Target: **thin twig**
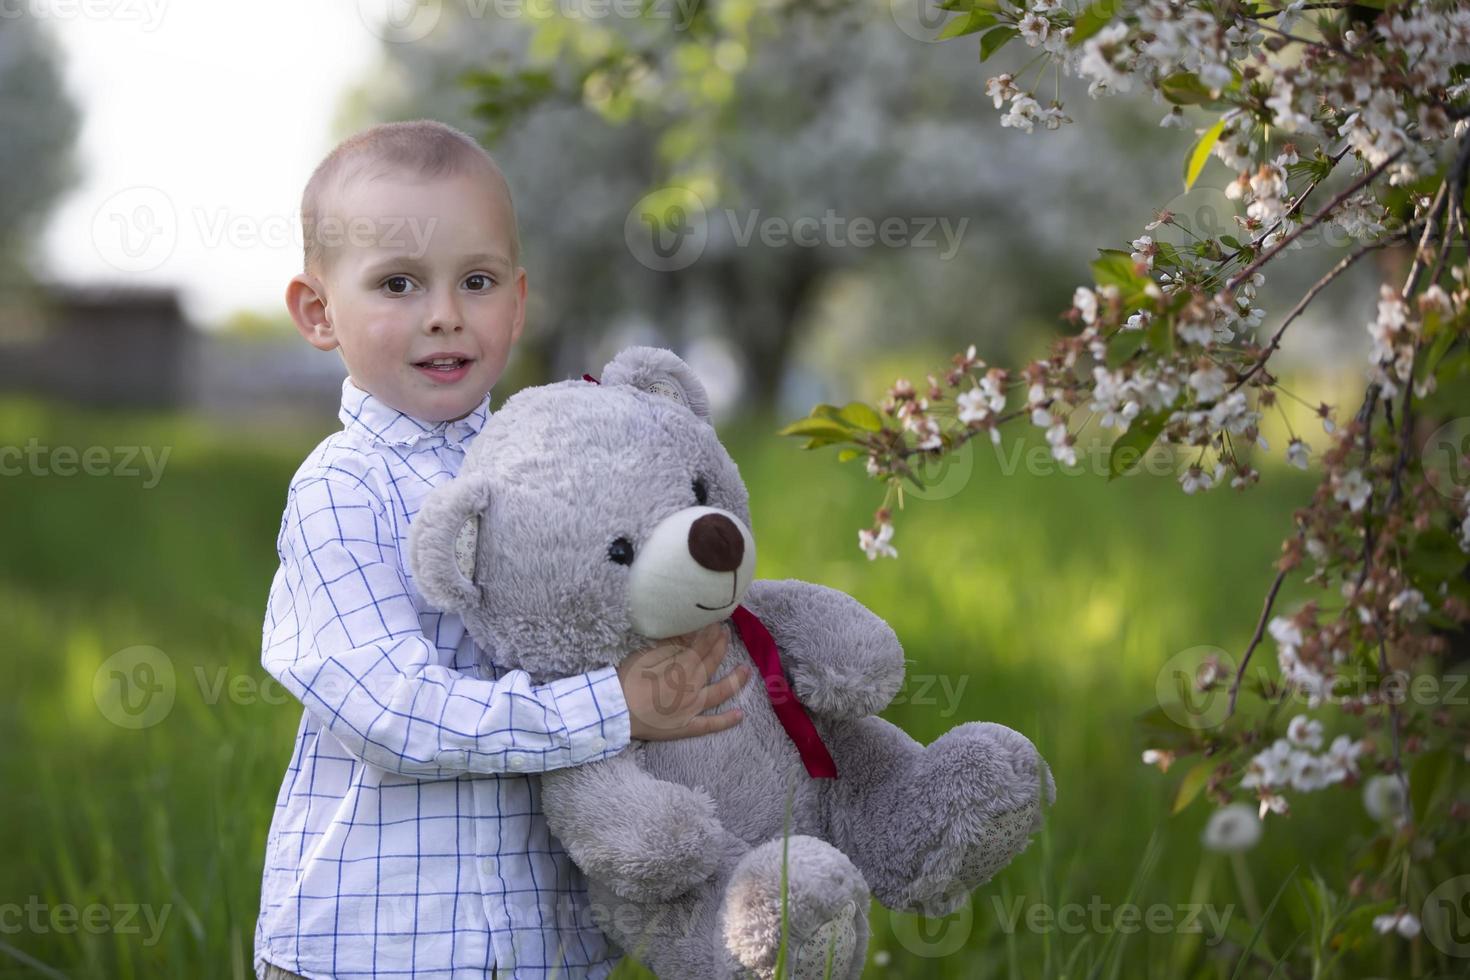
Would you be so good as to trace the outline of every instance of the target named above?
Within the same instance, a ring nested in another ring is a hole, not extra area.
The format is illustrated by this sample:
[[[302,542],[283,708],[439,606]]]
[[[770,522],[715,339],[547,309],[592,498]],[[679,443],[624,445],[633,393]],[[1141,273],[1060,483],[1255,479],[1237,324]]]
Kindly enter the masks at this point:
[[[1379,165],[1361,176],[1339,194],[1320,212],[1309,221],[1304,223],[1289,235],[1280,240],[1267,251],[1263,253],[1228,281],[1225,288],[1230,291],[1247,279],[1262,265],[1288,246],[1298,237],[1321,222],[1325,216],[1329,215],[1344,201],[1375,179],[1400,157],[1404,151],[1401,147]]]
[[[1325,275],[1314,284],[1288,314],[1271,338],[1269,344],[1262,350],[1254,364],[1231,388],[1231,393],[1246,384],[1265,364],[1274,351],[1278,350],[1285,330],[1306,308],[1316,295],[1365,254],[1395,243],[1403,237],[1401,233],[1363,246],[1341,260]]]
[[[1262,639],[1266,625],[1277,596],[1287,573],[1286,569],[1282,568],[1278,572],[1267,594],[1252,637],[1244,653],[1229,691],[1229,702],[1227,717],[1233,716],[1243,678],[1252,656]]]

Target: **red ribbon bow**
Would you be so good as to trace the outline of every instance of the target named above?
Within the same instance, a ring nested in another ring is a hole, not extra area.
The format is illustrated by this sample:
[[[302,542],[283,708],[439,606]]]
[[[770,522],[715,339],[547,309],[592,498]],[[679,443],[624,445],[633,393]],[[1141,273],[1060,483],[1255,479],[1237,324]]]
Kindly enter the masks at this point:
[[[794,744],[809,775],[814,778],[838,778],[835,763],[809,716],[786,681],[776,644],[770,633],[754,614],[742,605],[736,607],[731,617],[744,645],[764,679],[767,692],[777,718]]]

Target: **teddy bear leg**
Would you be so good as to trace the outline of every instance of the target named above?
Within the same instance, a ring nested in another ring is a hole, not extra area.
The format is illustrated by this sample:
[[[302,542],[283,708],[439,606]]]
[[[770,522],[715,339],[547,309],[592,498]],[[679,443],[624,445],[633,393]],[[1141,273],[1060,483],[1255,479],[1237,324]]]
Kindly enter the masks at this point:
[[[731,976],[764,980],[774,977],[782,939],[782,872],[784,843],[786,870],[786,957],[783,975],[794,980],[856,980],[861,974],[866,956],[870,896],[862,875],[843,853],[819,838],[794,835],[767,841],[748,852],[736,868],[726,888],[718,925],[732,970]]]
[[[718,871],[711,879],[668,901],[637,900],[618,895],[604,882],[589,880],[590,907],[597,925],[628,955],[662,978],[713,980],[767,980],[774,976],[781,935],[781,880],[782,842],[779,838],[752,849],[731,835],[725,835]],[[861,973],[868,939],[869,894],[861,876],[843,854],[817,838],[791,836],[787,856],[787,957],[783,976],[796,980],[822,980],[830,950],[832,960],[831,980],[857,980]]]
[[[1041,806],[1055,797],[1050,771],[1028,739],[1003,725],[971,722],[956,727],[925,747],[885,720],[870,716],[837,730],[829,741],[840,775],[828,792],[830,839],[852,858],[885,908],[944,916],[960,907],[974,889],[988,880],[1024,849],[1041,822]]]

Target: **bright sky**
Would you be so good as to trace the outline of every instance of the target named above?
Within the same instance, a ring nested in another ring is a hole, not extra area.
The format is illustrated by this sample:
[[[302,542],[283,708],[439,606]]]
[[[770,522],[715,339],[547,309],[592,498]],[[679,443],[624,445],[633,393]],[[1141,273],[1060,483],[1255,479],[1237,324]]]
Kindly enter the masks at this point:
[[[373,31],[391,0],[253,0],[246,4],[213,0],[0,0],[33,11],[51,30],[65,55],[67,84],[83,113],[78,153],[82,181],[54,212],[40,255],[44,273],[70,283],[114,282],[177,286],[192,318],[203,326],[241,307],[283,313],[283,288],[300,264],[299,195],[308,175],[333,142],[332,125],[345,90],[364,80],[376,62],[381,43]]]

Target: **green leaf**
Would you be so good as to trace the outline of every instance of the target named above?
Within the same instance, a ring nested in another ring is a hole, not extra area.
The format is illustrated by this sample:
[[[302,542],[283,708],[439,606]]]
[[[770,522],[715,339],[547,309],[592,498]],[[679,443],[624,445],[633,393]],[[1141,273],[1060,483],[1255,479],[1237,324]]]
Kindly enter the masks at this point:
[[[1213,761],[1206,760],[1196,764],[1185,774],[1177,790],[1171,813],[1178,814],[1197,798],[1206,786],[1210,775],[1217,766]]]
[[[1144,346],[1147,339],[1147,333],[1143,330],[1122,330],[1116,334],[1109,340],[1106,357],[1107,365],[1111,368],[1116,368],[1125,363]]]
[[[855,401],[849,403],[842,408],[838,414],[838,418],[858,428],[873,432],[881,431],[883,425],[882,420],[877,411],[867,404],[862,402]]]
[[[827,419],[819,418],[807,418],[798,420],[778,431],[779,435],[835,439],[837,441],[846,441],[851,438],[852,432],[847,426]]]
[[[981,37],[980,48],[980,61],[984,62],[997,50],[1008,41],[1018,36],[1019,32],[1016,28],[1008,26],[1001,26],[989,31]]]
[[[1073,31],[1069,38],[1069,46],[1076,47],[1088,38],[1096,34],[1112,20],[1117,8],[1117,0],[1096,0],[1075,17]]]
[[[1090,262],[1090,268],[1098,285],[1113,285],[1118,287],[1121,292],[1127,293],[1147,284],[1147,277],[1138,273],[1130,252],[1119,249],[1100,249],[1100,257]]]
[[[865,455],[861,450],[853,448],[846,448],[838,452],[837,459],[839,463],[850,461]]]
[[[972,10],[967,13],[948,22],[938,35],[936,40],[946,40],[970,34],[998,24],[998,17],[989,11]]]
[[[1450,787],[1455,766],[1455,759],[1446,749],[1436,749],[1422,754],[1414,762],[1409,773],[1410,800],[1415,823],[1422,826],[1441,793]]]
[[[1178,105],[1200,105],[1215,101],[1216,95],[1192,72],[1180,71],[1165,77],[1160,83],[1160,91],[1169,102]]]
[[[1202,171],[1210,156],[1211,151],[1223,132],[1224,122],[1223,117],[1207,130],[1198,140],[1188,158],[1184,174],[1185,191],[1190,190]]]
[[[1163,410],[1140,415],[1134,418],[1126,432],[1113,441],[1109,457],[1109,481],[1128,472],[1140,461],[1155,441],[1164,427],[1169,411]]]
[[[1426,317],[1425,338],[1433,336],[1433,341],[1429,349],[1416,368],[1416,380],[1421,383],[1436,369],[1446,353],[1459,337],[1457,331],[1442,324],[1437,333],[1431,334],[1428,328],[1428,317]]]

